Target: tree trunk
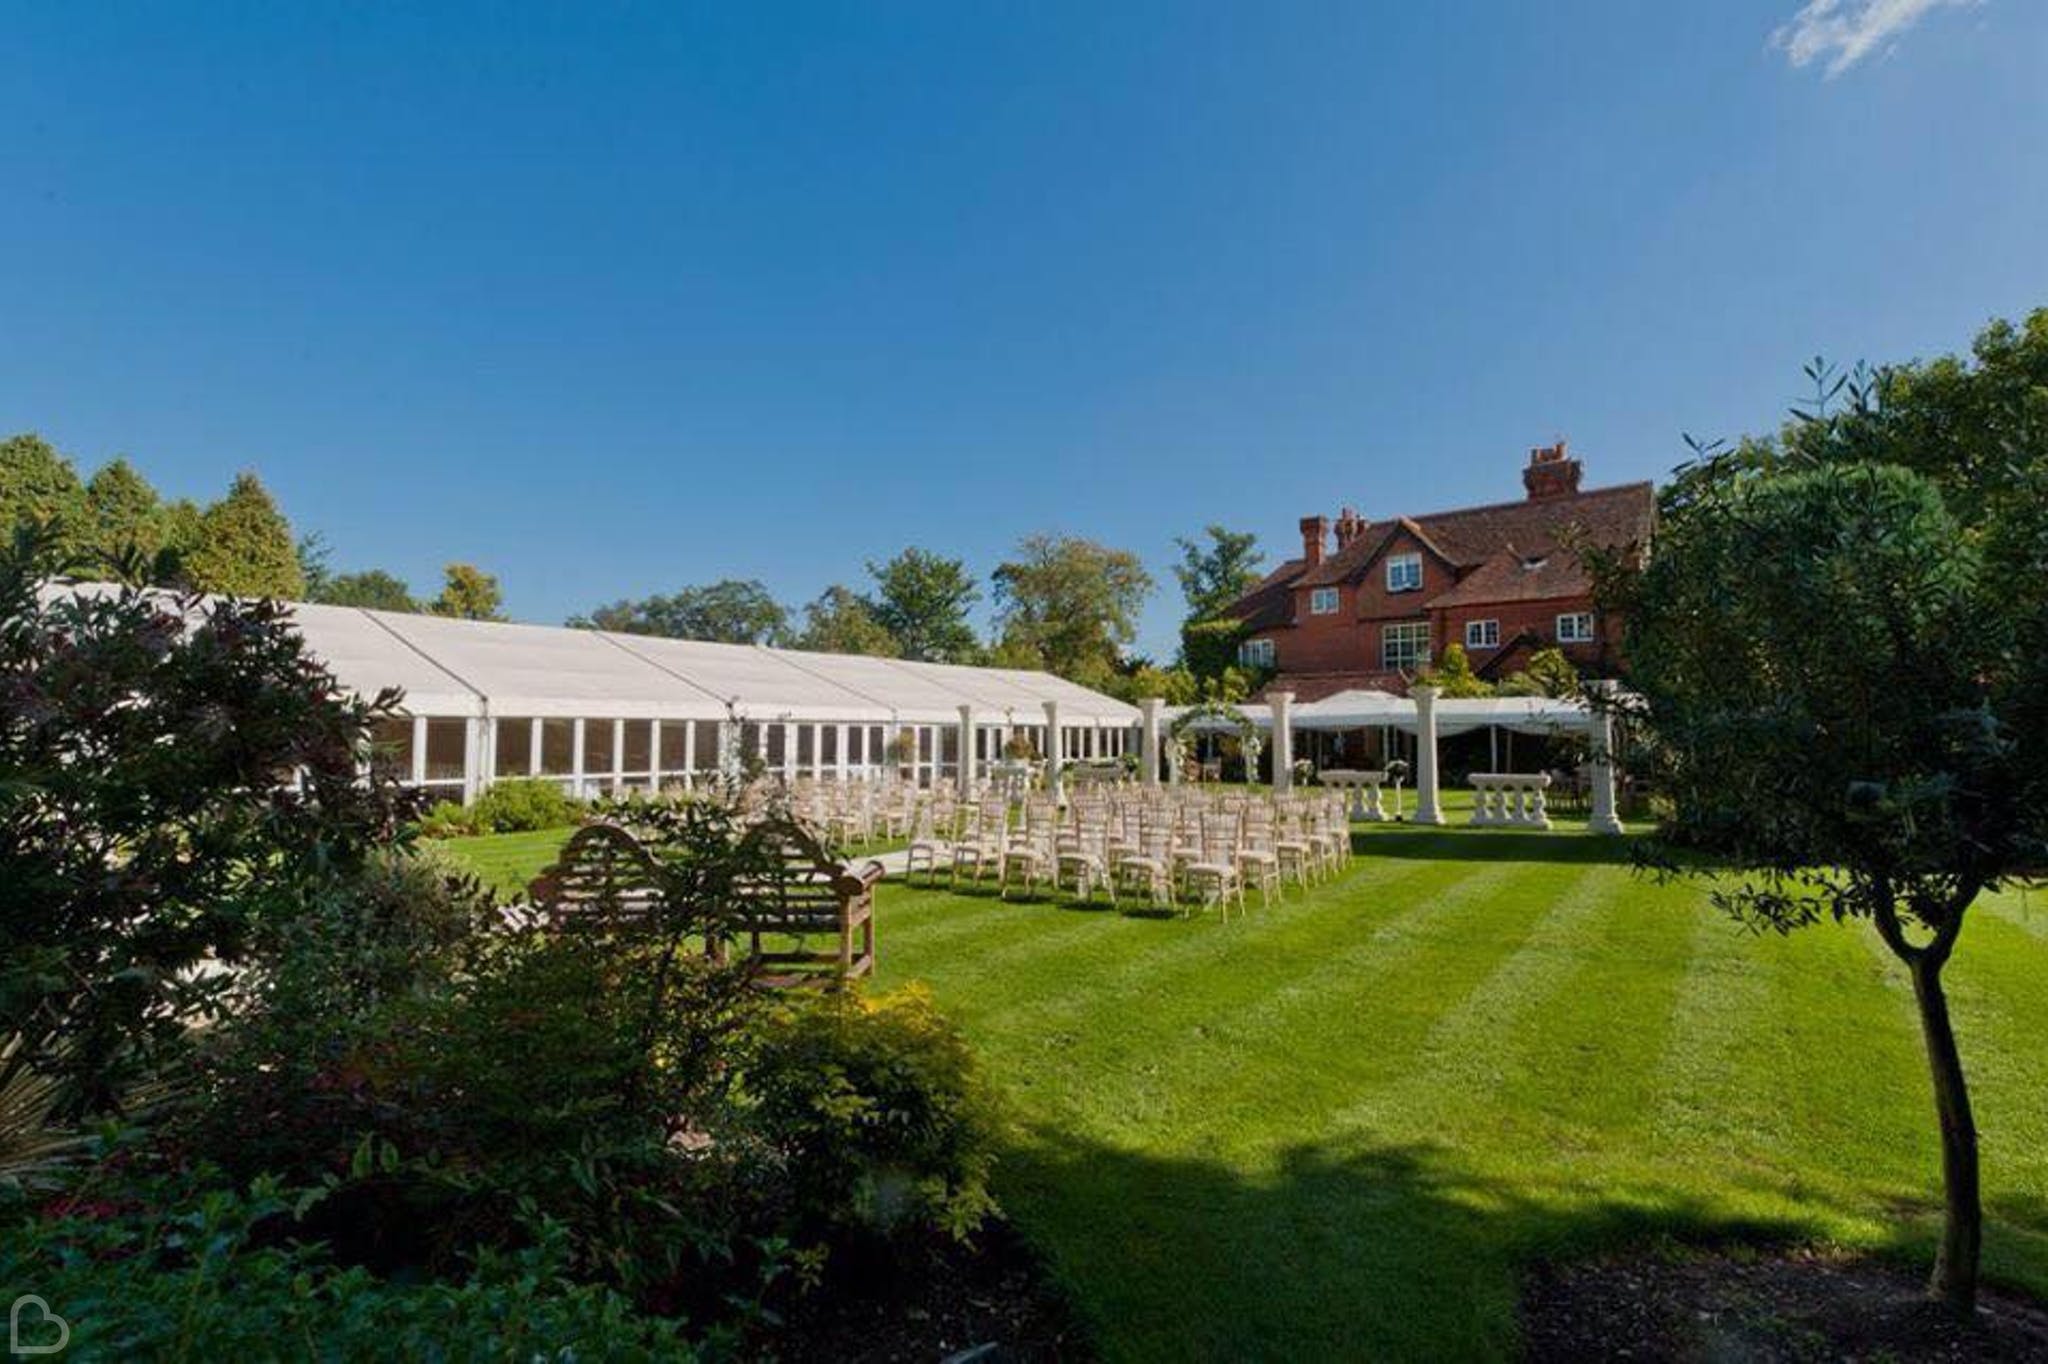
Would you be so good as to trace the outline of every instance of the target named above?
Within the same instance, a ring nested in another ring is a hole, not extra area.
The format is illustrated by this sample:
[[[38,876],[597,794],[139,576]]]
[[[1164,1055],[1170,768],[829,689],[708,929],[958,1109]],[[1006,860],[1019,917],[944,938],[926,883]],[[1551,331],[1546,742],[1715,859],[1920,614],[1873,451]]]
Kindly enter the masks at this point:
[[[1978,1140],[1965,1078],[1941,978],[1943,960],[1922,957],[1910,965],[1929,1060],[1941,1137],[1946,1209],[1945,1226],[1930,1285],[1930,1294],[1964,1314],[1975,1309],[1982,1232]]]

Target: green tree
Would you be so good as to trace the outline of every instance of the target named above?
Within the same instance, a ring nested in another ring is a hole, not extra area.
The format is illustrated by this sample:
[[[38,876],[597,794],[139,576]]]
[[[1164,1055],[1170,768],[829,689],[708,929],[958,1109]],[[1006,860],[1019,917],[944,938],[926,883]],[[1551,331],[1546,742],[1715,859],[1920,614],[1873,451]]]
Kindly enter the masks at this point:
[[[1526,666],[1501,681],[1497,691],[1503,696],[1535,696],[1562,698],[1578,695],[1581,689],[1581,680],[1577,669],[1560,649],[1549,647],[1533,651]]]
[[[256,474],[246,471],[235,478],[226,497],[209,507],[200,519],[197,544],[183,560],[183,568],[193,586],[205,591],[240,597],[303,598],[305,581],[291,527]]]
[[[0,440],[0,539],[10,538],[17,528],[32,521],[48,523],[55,527],[58,554],[77,553],[87,532],[88,520],[85,491],[71,462],[35,433],[24,433]]]
[[[877,585],[870,607],[873,618],[897,641],[902,657],[918,661],[960,663],[972,661],[980,647],[967,615],[981,594],[961,559],[949,559],[912,546],[881,565],[870,561],[866,567]]]
[[[323,604],[410,613],[421,611],[421,606],[413,597],[406,582],[388,572],[373,569],[332,575],[311,595],[311,600]]]
[[[467,620],[502,621],[502,590],[496,577],[466,563],[450,563],[444,567],[444,585],[442,591],[426,608],[429,614]]]
[[[1019,542],[1015,558],[1000,565],[993,573],[1002,639],[1035,651],[1050,671],[1083,684],[1100,687],[1113,684],[1122,651],[1136,638],[1138,613],[1154,583],[1135,554],[1076,537],[1034,534]]]
[[[806,624],[795,643],[796,648],[817,652],[895,657],[901,655],[897,638],[879,623],[868,600],[844,586],[832,585],[805,608]]]
[[[1171,705],[1186,705],[1195,703],[1201,696],[1201,681],[1185,667],[1161,668],[1147,660],[1140,660],[1126,669],[1109,693],[1134,704],[1148,698],[1159,698]]]
[[[1202,540],[1176,538],[1182,561],[1173,568],[1187,603],[1189,622],[1213,620],[1223,615],[1227,609],[1260,581],[1259,565],[1264,557],[1256,546],[1256,536],[1248,532],[1233,532],[1213,523],[1205,528]]]
[[[132,554],[148,564],[153,577],[155,561],[164,547],[163,507],[158,493],[125,458],[117,458],[98,469],[85,487],[86,523],[86,549],[95,570],[110,570]]]
[[[1422,669],[1417,681],[1438,687],[1445,697],[1459,699],[1485,698],[1495,695],[1495,688],[1476,675],[1463,644],[1453,641],[1445,646],[1435,666]]]
[[[733,643],[780,644],[789,637],[789,615],[760,582],[753,580],[723,580],[708,585],[688,587],[668,596],[652,596],[641,601],[623,600],[569,620],[569,626],[664,637]]]
[[[1660,766],[1655,780],[1675,803],[1665,840],[1707,847],[1750,874],[1715,900],[1750,925],[1785,932],[1824,921],[1866,920],[1910,973],[1930,1065],[1943,1157],[1947,1217],[1931,1284],[1934,1294],[1958,1308],[1974,1304],[1982,1226],[1976,1127],[1942,977],[1977,896],[2034,866],[2048,849],[2043,781],[2042,624],[2038,607],[1988,568],[1980,543],[2003,533],[1987,522],[1973,529],[1955,518],[1932,480],[1899,466],[1850,459],[1784,474],[1727,468],[1720,477],[1691,479],[1660,528],[1656,555],[1634,574],[1603,568],[1603,593],[1628,611],[1628,654]],[[2048,577],[2048,536],[2035,540],[2031,573]],[[2038,464],[2048,457],[2044,444],[2016,456]]]

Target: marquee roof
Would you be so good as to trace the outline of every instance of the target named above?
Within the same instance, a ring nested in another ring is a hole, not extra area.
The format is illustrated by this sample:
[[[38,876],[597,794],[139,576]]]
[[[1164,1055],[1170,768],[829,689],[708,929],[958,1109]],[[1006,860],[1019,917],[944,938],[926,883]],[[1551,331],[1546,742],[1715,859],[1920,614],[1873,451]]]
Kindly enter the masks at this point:
[[[480,622],[347,607],[293,604],[290,612],[309,648],[349,690],[369,697],[388,687],[402,688],[407,713],[441,717],[562,717],[718,720],[736,712],[740,719],[880,723],[957,724],[964,703],[984,722],[1044,723],[1044,702],[1056,700],[1063,726],[1125,726],[1137,722],[1135,707],[1046,673],[945,665],[512,623]],[[102,584],[69,584],[49,590],[100,594],[117,589]]]

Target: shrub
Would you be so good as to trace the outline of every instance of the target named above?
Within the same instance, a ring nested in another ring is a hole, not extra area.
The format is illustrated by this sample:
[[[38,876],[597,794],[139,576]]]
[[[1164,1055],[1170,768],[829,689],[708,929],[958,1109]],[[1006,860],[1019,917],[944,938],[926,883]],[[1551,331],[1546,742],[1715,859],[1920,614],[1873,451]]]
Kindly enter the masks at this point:
[[[471,806],[471,816],[479,832],[525,832],[553,828],[574,823],[582,816],[585,805],[569,796],[558,783],[537,779],[518,779],[497,782],[484,791]]]
[[[486,1255],[448,1282],[383,1282],[361,1266],[343,1267],[305,1237],[305,1215],[321,1205],[322,1190],[295,1190],[264,1179],[243,1190],[188,1176],[138,1178],[111,1164],[81,1193],[45,1206],[42,1216],[19,1217],[0,1242],[0,1281],[30,1289],[69,1324],[68,1358],[272,1358],[291,1353],[313,1358],[686,1360],[697,1357],[680,1324],[642,1315],[617,1291],[574,1280],[563,1230],[543,1223],[530,1243],[512,1252]],[[21,1325],[23,1343],[47,1344],[31,1313]]]
[[[234,965],[260,926],[297,913],[309,897],[349,880],[373,848],[391,840],[409,801],[388,782],[359,780],[358,755],[371,722],[395,706],[395,694],[360,702],[307,654],[284,606],[268,601],[209,600],[135,591],[44,594],[38,589],[57,566],[47,537],[26,531],[0,550],[0,887],[0,1033],[20,1033],[40,1069],[64,1075],[73,1113],[111,1108],[125,1083],[183,1041],[190,1020],[219,1011],[233,973],[193,970],[206,960]]]
[[[977,1077],[965,1041],[938,1014],[927,992],[918,987],[876,997],[837,995],[784,1000],[764,1025],[747,1066],[746,1085],[762,1137],[780,1153],[804,1229],[834,1237],[895,1237],[932,1228],[964,1240],[996,1209],[987,1186],[997,1131],[992,1098]]]

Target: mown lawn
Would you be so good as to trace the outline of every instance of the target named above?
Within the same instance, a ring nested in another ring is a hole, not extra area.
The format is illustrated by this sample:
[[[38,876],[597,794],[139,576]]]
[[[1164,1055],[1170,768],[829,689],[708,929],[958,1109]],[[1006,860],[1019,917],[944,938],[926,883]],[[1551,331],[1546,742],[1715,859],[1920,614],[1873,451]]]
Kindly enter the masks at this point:
[[[1866,929],[1815,929],[1791,939],[1754,939],[1712,911],[1699,884],[1658,885],[1630,874],[1618,844],[1583,835],[1380,828],[1360,834],[1361,856],[1345,879],[1238,922],[1149,918],[884,885],[880,907],[882,984],[924,981],[969,1035],[1017,1120],[998,1188],[1008,1210],[1051,1265],[1111,1359],[1464,1359],[1511,1355],[1518,1275],[1530,1262],[1639,1238],[1816,1237],[1906,1255],[1929,1254],[1938,1174],[1933,1121],[1907,982]],[[2015,894],[1982,907],[1950,972],[1983,1132],[1991,1273],[2048,1293],[2048,915]]]
[[[554,859],[574,829],[573,825],[539,831],[484,835],[434,841],[429,845],[443,851],[502,896],[509,897],[525,889]]]

